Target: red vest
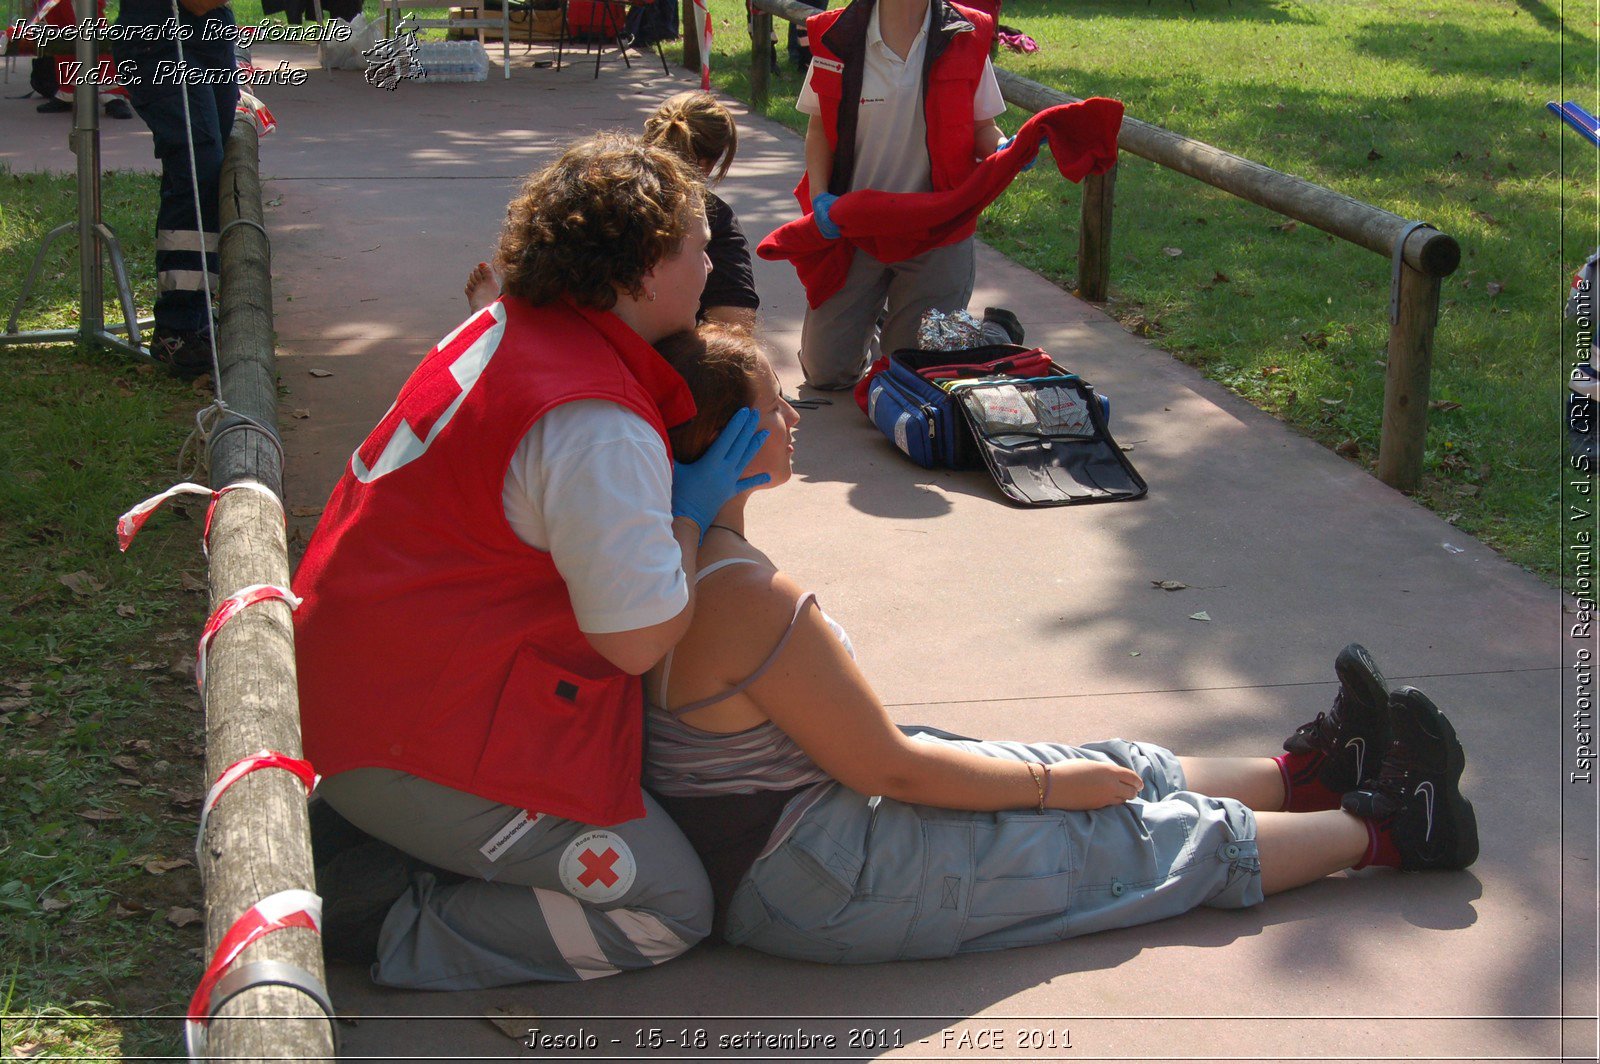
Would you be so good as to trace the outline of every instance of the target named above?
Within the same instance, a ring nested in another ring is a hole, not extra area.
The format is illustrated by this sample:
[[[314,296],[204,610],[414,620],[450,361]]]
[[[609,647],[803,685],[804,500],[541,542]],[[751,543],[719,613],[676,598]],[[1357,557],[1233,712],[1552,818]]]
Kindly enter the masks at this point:
[[[980,12],[942,0],[929,0],[933,11],[922,78],[924,113],[933,191],[944,191],[959,185],[977,166],[972,107],[994,34],[992,19]],[[806,22],[813,57],[824,61],[812,64],[811,83],[818,96],[824,131],[835,158],[828,191],[840,194],[850,191],[854,165],[856,117],[859,107],[867,26],[874,0],[855,0],[848,7],[821,12]],[[808,212],[812,197],[807,175],[795,192]]]
[[[516,446],[538,418],[559,404],[592,397],[617,402],[644,417],[659,433],[693,415],[693,402],[681,377],[618,317],[562,303],[539,308],[508,297],[472,317],[431,351],[401,390],[394,405],[352,458],[330,500],[293,581],[305,603],[294,613],[300,703],[305,753],[324,776],[366,766],[398,769],[494,801],[603,827],[641,816],[642,684],[598,654],[579,630],[564,583],[549,555],[518,540],[503,514],[502,484]]]

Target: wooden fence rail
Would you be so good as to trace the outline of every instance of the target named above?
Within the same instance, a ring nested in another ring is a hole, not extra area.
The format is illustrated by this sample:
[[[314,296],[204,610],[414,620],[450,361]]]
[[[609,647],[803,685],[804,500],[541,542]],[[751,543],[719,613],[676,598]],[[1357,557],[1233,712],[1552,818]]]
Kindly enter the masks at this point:
[[[222,173],[220,263],[222,277],[219,344],[223,364],[219,392],[240,415],[214,429],[210,450],[212,488],[254,480],[282,499],[282,454],[276,442],[276,381],[268,246],[259,181],[258,139],[253,123],[246,117],[237,122],[226,149]],[[208,958],[235,921],[258,901],[283,890],[314,890],[305,786],[290,772],[264,769],[240,779],[208,815],[199,854],[205,897]],[[207,779],[214,780],[229,766],[264,749],[299,758],[301,754],[292,626],[287,605],[269,600],[241,611],[219,630],[211,644],[205,678]],[[334,1055],[333,1027],[317,1001],[292,986],[274,984],[270,980],[229,997],[212,1022],[206,1054],[214,1059],[326,1060]],[[212,608],[235,591],[254,584],[289,585],[289,571],[282,506],[260,491],[230,491],[217,502],[210,538],[210,583]],[[241,955],[230,971],[265,960],[276,966],[253,971],[281,977],[292,965],[318,986],[325,980],[320,938],[308,930],[291,928],[264,936]]]
[[[1391,262],[1390,329],[1383,415],[1377,477],[1400,490],[1415,490],[1421,479],[1435,328],[1439,313],[1440,279],[1458,268],[1462,251],[1455,238],[1401,216],[1160,127],[1125,116],[1119,140],[1121,150],[1159,164],[1384,256]],[[1090,301],[1103,302],[1108,290],[1116,168],[1084,180],[1077,275],[1077,294]],[[794,0],[751,0],[751,94],[754,107],[765,108],[769,93],[768,45],[774,16],[801,23],[817,11]],[[997,67],[996,75],[1007,102],[1031,113],[1079,99]],[[693,0],[684,0],[686,17]]]

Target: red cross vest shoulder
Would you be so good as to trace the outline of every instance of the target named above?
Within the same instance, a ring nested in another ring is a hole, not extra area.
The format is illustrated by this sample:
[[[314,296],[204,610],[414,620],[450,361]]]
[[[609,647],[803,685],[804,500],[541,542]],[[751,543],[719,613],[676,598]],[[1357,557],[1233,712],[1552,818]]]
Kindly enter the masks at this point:
[[[933,191],[946,191],[959,185],[977,166],[972,106],[994,35],[993,20],[982,12],[942,0],[930,0],[932,15],[922,76],[923,104]],[[828,191],[840,195],[852,190],[857,119],[860,105],[867,31],[875,0],[855,0],[847,7],[821,12],[806,21],[813,56],[811,83],[819,98],[820,117],[834,160]],[[807,210],[813,200],[808,177],[803,177],[796,193]]]
[[[536,420],[561,403],[593,398],[614,401],[637,413],[660,432],[693,416],[693,402],[680,375],[616,316],[563,303],[538,308],[508,297],[479,312],[429,352],[380,423],[349,461],[293,580],[305,603],[294,613],[304,751],[324,776],[366,766],[398,769],[483,798],[589,824],[608,826],[644,815],[640,786],[643,716],[641,683],[598,654],[579,630],[568,593],[550,555],[520,541],[503,515],[503,480],[517,445]]]

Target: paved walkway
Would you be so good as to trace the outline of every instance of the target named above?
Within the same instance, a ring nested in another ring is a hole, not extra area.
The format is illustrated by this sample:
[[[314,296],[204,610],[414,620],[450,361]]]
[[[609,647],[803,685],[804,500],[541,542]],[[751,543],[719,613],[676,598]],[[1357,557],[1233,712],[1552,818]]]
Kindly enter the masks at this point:
[[[759,1057],[775,1051],[720,1035],[837,1036],[839,1047],[786,1055],[920,1059],[1486,1059],[1559,1057],[1595,1058],[1595,791],[1563,784],[1573,749],[1562,717],[1570,657],[1562,597],[1427,511],[1213,384],[1040,278],[984,249],[975,304],[1013,307],[1035,341],[1113,398],[1113,428],[1152,487],[1143,502],[1029,511],[1007,506],[983,475],[920,471],[900,457],[847,400],[803,415],[793,484],[751,508],[751,531],[846,625],[893,716],[984,736],[1083,740],[1115,734],[1149,738],[1187,753],[1271,754],[1288,731],[1331,703],[1333,654],[1350,639],[1366,642],[1394,680],[1422,684],[1451,714],[1470,753],[1465,785],[1480,814],[1483,858],[1468,874],[1405,876],[1381,872],[1340,875],[1245,912],[1211,911],[1053,946],[927,963],[832,969],[726,948],[702,949],[657,970],[590,983],[447,995],[389,992],[336,965],[330,979],[340,1011],[362,1017],[344,1030],[346,1052],[387,1060],[414,1055],[557,1056],[559,1045],[524,1049],[524,1030],[598,1039],[582,1058]],[[263,142],[292,505],[320,505],[352,451],[429,345],[465,316],[462,279],[488,252],[517,181],[570,138],[600,127],[636,128],[660,99],[692,84],[649,65],[537,69],[520,59],[511,81],[374,90],[346,71],[264,93],[281,127]],[[755,240],[789,216],[803,145],[791,132],[741,113],[741,155],[721,190]],[[64,120],[4,100],[0,164],[68,170]],[[790,270],[757,262],[766,336],[781,378],[793,388],[802,293]],[[107,123],[107,165],[148,165],[148,139],[138,123]],[[850,1029],[871,1029],[864,1048],[848,1047]],[[316,518],[293,521],[302,539]]]

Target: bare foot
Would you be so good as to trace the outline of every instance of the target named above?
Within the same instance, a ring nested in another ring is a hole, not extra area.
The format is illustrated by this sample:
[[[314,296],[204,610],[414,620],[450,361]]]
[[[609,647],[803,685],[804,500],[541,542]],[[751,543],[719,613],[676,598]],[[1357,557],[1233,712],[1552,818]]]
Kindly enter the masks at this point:
[[[487,263],[480,262],[470,273],[465,289],[465,295],[473,312],[481,310],[500,297],[501,290],[493,272]]]

